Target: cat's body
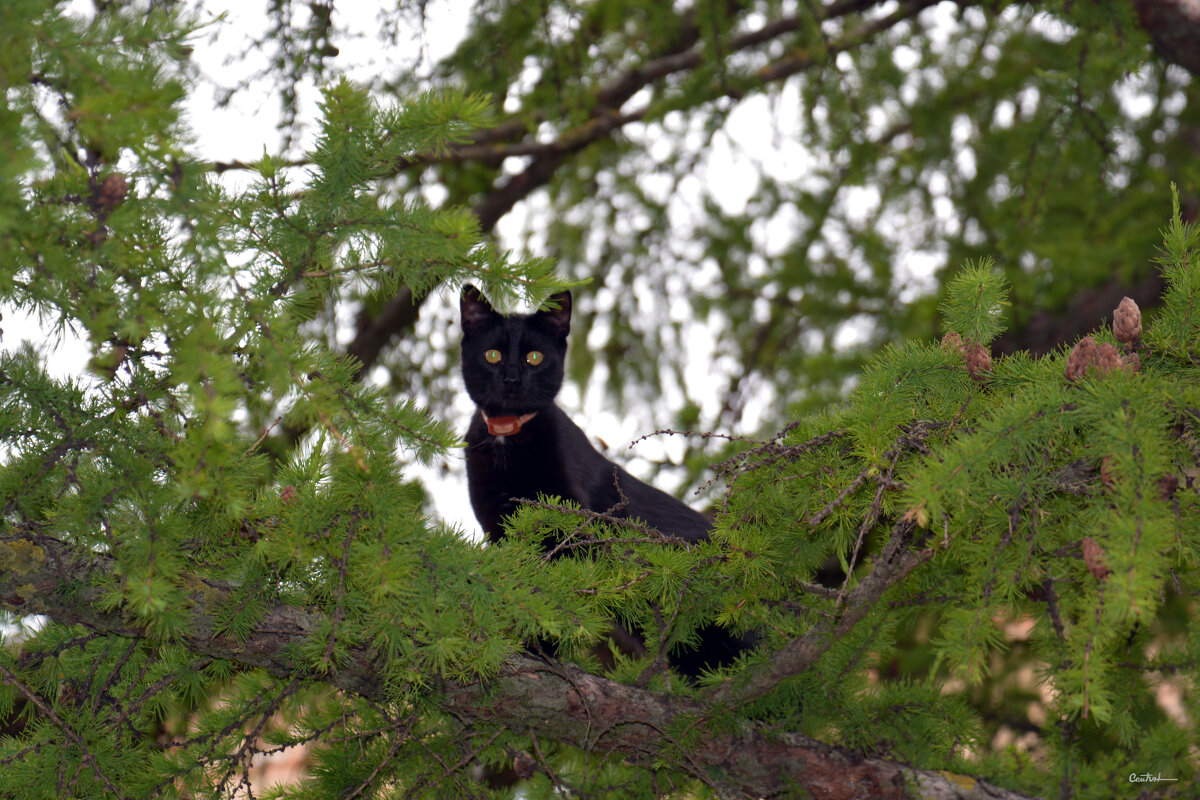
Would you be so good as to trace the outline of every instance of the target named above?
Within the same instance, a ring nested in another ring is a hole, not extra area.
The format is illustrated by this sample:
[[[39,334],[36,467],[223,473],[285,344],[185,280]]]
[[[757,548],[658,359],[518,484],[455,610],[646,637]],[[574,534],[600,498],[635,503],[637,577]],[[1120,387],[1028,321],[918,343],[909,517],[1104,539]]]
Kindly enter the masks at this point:
[[[637,479],[596,451],[580,428],[553,402],[562,383],[572,300],[566,291],[551,298],[554,308],[529,315],[504,316],[494,311],[473,286],[466,286],[461,295],[463,375],[469,394],[478,406],[467,433],[467,469],[470,498],[476,516],[490,541],[499,542],[504,536],[502,521],[516,510],[520,499],[536,500],[540,494],[558,496],[591,511],[639,520],[669,536],[693,542],[708,539],[710,524],[705,517],[669,495]],[[705,666],[728,662],[749,645],[750,638],[733,636],[715,625],[702,629],[699,647],[675,652],[670,663],[682,673],[694,676]]]
[[[518,498],[535,499],[540,495],[555,495],[594,512],[611,512],[613,516],[638,519],[666,534],[691,541],[706,539],[710,525],[706,518],[669,495],[634,478],[594,449],[581,429],[557,406],[551,405],[540,410],[513,435],[492,436],[481,413],[476,412],[467,434],[467,466],[471,501],[475,514],[489,539],[494,542],[503,538],[502,519],[516,511]]]

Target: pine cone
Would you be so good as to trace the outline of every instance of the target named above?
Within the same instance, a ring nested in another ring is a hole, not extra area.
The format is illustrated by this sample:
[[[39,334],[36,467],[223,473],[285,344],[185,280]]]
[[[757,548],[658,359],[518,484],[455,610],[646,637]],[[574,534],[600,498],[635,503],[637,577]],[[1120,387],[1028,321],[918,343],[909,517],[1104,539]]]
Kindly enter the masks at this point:
[[[128,193],[128,184],[124,176],[119,173],[112,173],[106,177],[100,185],[97,193],[96,202],[99,207],[106,212],[110,212],[125,199]]]
[[[1081,543],[1081,549],[1084,562],[1088,569],[1099,582],[1105,580],[1112,571],[1107,567],[1104,549],[1091,537],[1084,537]]]
[[[986,374],[990,372],[992,367],[992,360],[987,349],[980,344],[972,344],[965,349],[966,368],[974,380],[983,380]]]
[[[1116,339],[1123,344],[1132,346],[1141,336],[1141,313],[1135,301],[1128,297],[1124,297],[1114,312],[1113,327],[1113,332]]]
[[[1096,358],[1094,366],[1098,374],[1103,375],[1111,372],[1122,367],[1120,352],[1116,346],[1110,343],[1099,343],[1096,349]]]
[[[1085,374],[1088,367],[1095,363],[1097,346],[1095,340],[1090,336],[1085,336],[1076,344],[1068,358],[1064,376],[1070,381],[1074,381],[1080,378]]]
[[[1124,369],[1128,371],[1137,371],[1140,367],[1140,359],[1136,360],[1127,358],[1123,359],[1117,347],[1110,343],[1098,343],[1090,336],[1085,336],[1078,342],[1068,358],[1064,376],[1071,382],[1083,377],[1090,368],[1097,374],[1103,375],[1118,369]]]
[[[530,778],[535,772],[537,764],[529,754],[521,752],[515,755],[513,762],[513,770],[517,777],[522,780]]]

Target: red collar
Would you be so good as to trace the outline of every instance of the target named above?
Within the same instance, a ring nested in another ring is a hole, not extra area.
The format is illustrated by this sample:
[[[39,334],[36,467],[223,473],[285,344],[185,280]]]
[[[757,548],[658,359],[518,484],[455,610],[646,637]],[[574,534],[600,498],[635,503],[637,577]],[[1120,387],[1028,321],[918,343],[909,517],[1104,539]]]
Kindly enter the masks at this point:
[[[536,412],[529,413],[519,416],[502,416],[490,417],[480,408],[480,413],[487,426],[489,434],[493,436],[507,436],[519,433],[523,425],[527,423],[536,416]]]

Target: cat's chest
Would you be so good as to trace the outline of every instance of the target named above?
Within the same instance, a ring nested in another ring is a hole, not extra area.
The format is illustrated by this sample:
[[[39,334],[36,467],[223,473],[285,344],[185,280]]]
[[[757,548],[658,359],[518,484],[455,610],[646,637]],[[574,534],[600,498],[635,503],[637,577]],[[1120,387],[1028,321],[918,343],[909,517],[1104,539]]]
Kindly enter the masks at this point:
[[[468,452],[468,477],[471,483],[490,494],[535,499],[538,494],[552,494],[576,500],[567,479],[561,452],[553,441],[515,436],[489,436],[485,433],[477,442],[470,444]]]
[[[495,437],[473,427],[467,438],[467,473],[469,494],[474,512],[489,540],[497,543],[503,536],[503,520],[519,510],[521,500],[535,500],[545,496],[555,496],[586,505],[586,500],[572,483],[556,448],[546,440],[522,435]]]

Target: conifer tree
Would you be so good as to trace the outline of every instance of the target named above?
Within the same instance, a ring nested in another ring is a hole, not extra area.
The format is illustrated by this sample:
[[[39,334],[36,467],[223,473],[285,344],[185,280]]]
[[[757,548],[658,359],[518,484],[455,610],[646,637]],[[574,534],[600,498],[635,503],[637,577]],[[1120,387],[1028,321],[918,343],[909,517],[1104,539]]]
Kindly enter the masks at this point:
[[[442,88],[393,97],[331,74],[333,4],[316,2],[303,37],[281,15],[278,41],[321,58],[283,61],[293,85],[315,65],[324,70],[318,137],[309,149],[227,166],[198,160],[180,116],[198,24],[180,4],[106,3],[83,15],[46,0],[7,3],[1,36],[0,301],[86,338],[89,373],[60,379],[32,344],[0,354],[0,731],[0,795],[26,798],[423,797],[1086,797],[1185,796],[1196,780],[1200,507],[1200,232],[1160,173],[1195,170],[1172,160],[1128,187],[1128,204],[1151,207],[1092,248],[1085,233],[1128,210],[1078,195],[1088,214],[1064,224],[1068,192],[1055,186],[974,244],[959,240],[935,316],[924,299],[889,332],[914,333],[936,316],[940,330],[851,357],[844,398],[822,407],[798,394],[768,434],[663,432],[725,448],[705,465],[715,520],[712,541],[686,546],[614,517],[535,497],[512,518],[508,542],[486,547],[439,521],[411,468],[451,452],[459,439],[434,386],[450,367],[427,343],[404,354],[411,378],[365,380],[402,318],[442,286],[471,281],[497,300],[535,303],[584,276],[569,218],[552,228],[564,243],[557,259],[512,256],[487,235],[506,202],[538,180],[554,183],[555,201],[588,207],[563,164],[588,172],[627,156],[618,128],[739,97],[791,74],[840,70],[897,89],[896,64],[879,58],[906,23],[922,58],[940,55],[916,4],[835,3],[805,12],[765,3],[766,24],[740,3],[683,12],[666,3],[595,3],[559,27],[538,25],[569,6],[506,3],[483,7]],[[1088,66],[1054,91],[1077,104],[994,133],[997,159],[1062,126],[1067,172],[1088,161],[1089,120],[1150,50],[1128,10],[1119,25],[1090,9],[1054,9],[1075,27],[1060,48],[1020,5],[965,21],[967,49],[999,72],[991,41],[1039,43],[1046,65],[1002,74],[1063,81],[1060,60]],[[1075,251],[1054,263],[1069,295],[1088,261],[1151,261],[1166,287],[1153,313],[1131,298],[1096,311],[1082,336],[1044,356],[996,348],[1006,326],[1029,310],[1017,249]],[[508,72],[486,84],[477,50],[508,45],[514,65],[534,56],[595,71],[577,95],[545,70],[527,95],[571,102],[550,148],[523,140],[549,116],[502,117]],[[761,640],[741,661],[689,684],[667,669],[665,653],[713,620]],[[760,366],[788,349],[776,308],[758,320],[752,300],[782,288],[721,263],[733,295],[723,312],[764,330]],[[877,98],[834,94],[814,137],[842,141],[849,184],[905,167],[865,162],[848,124]],[[295,747],[310,753],[302,782],[272,788],[252,783],[254,764]],[[1186,112],[1158,109],[1145,124],[1113,113],[1113,130],[1136,131],[1147,158],[1185,143],[1154,136]],[[644,635],[645,656],[602,652],[615,615]],[[447,203],[425,201],[405,174],[446,166]],[[331,339],[329,317],[350,300],[363,304],[352,344]],[[738,221],[712,208],[713,247],[736,254]],[[774,262],[807,288],[825,268],[791,254]],[[493,185],[497,155],[530,154],[527,171]],[[1174,69],[1153,75],[1157,97],[1193,91]],[[892,295],[888,272],[875,287],[844,288],[859,306]],[[845,215],[824,188],[798,204],[815,214]],[[831,255],[828,291],[854,272],[855,259]],[[810,391],[821,379],[799,379],[810,352],[778,367]],[[1047,184],[1057,174],[1036,149],[1025,169]],[[545,536],[571,541],[571,557],[545,559]],[[510,770],[517,788],[478,779],[482,768]],[[762,65],[750,57],[774,40],[791,46]],[[220,180],[228,166],[251,176],[242,186]],[[625,106],[647,86],[653,111]],[[951,86],[987,69],[968,62]],[[582,49],[587,65],[561,59]]]

